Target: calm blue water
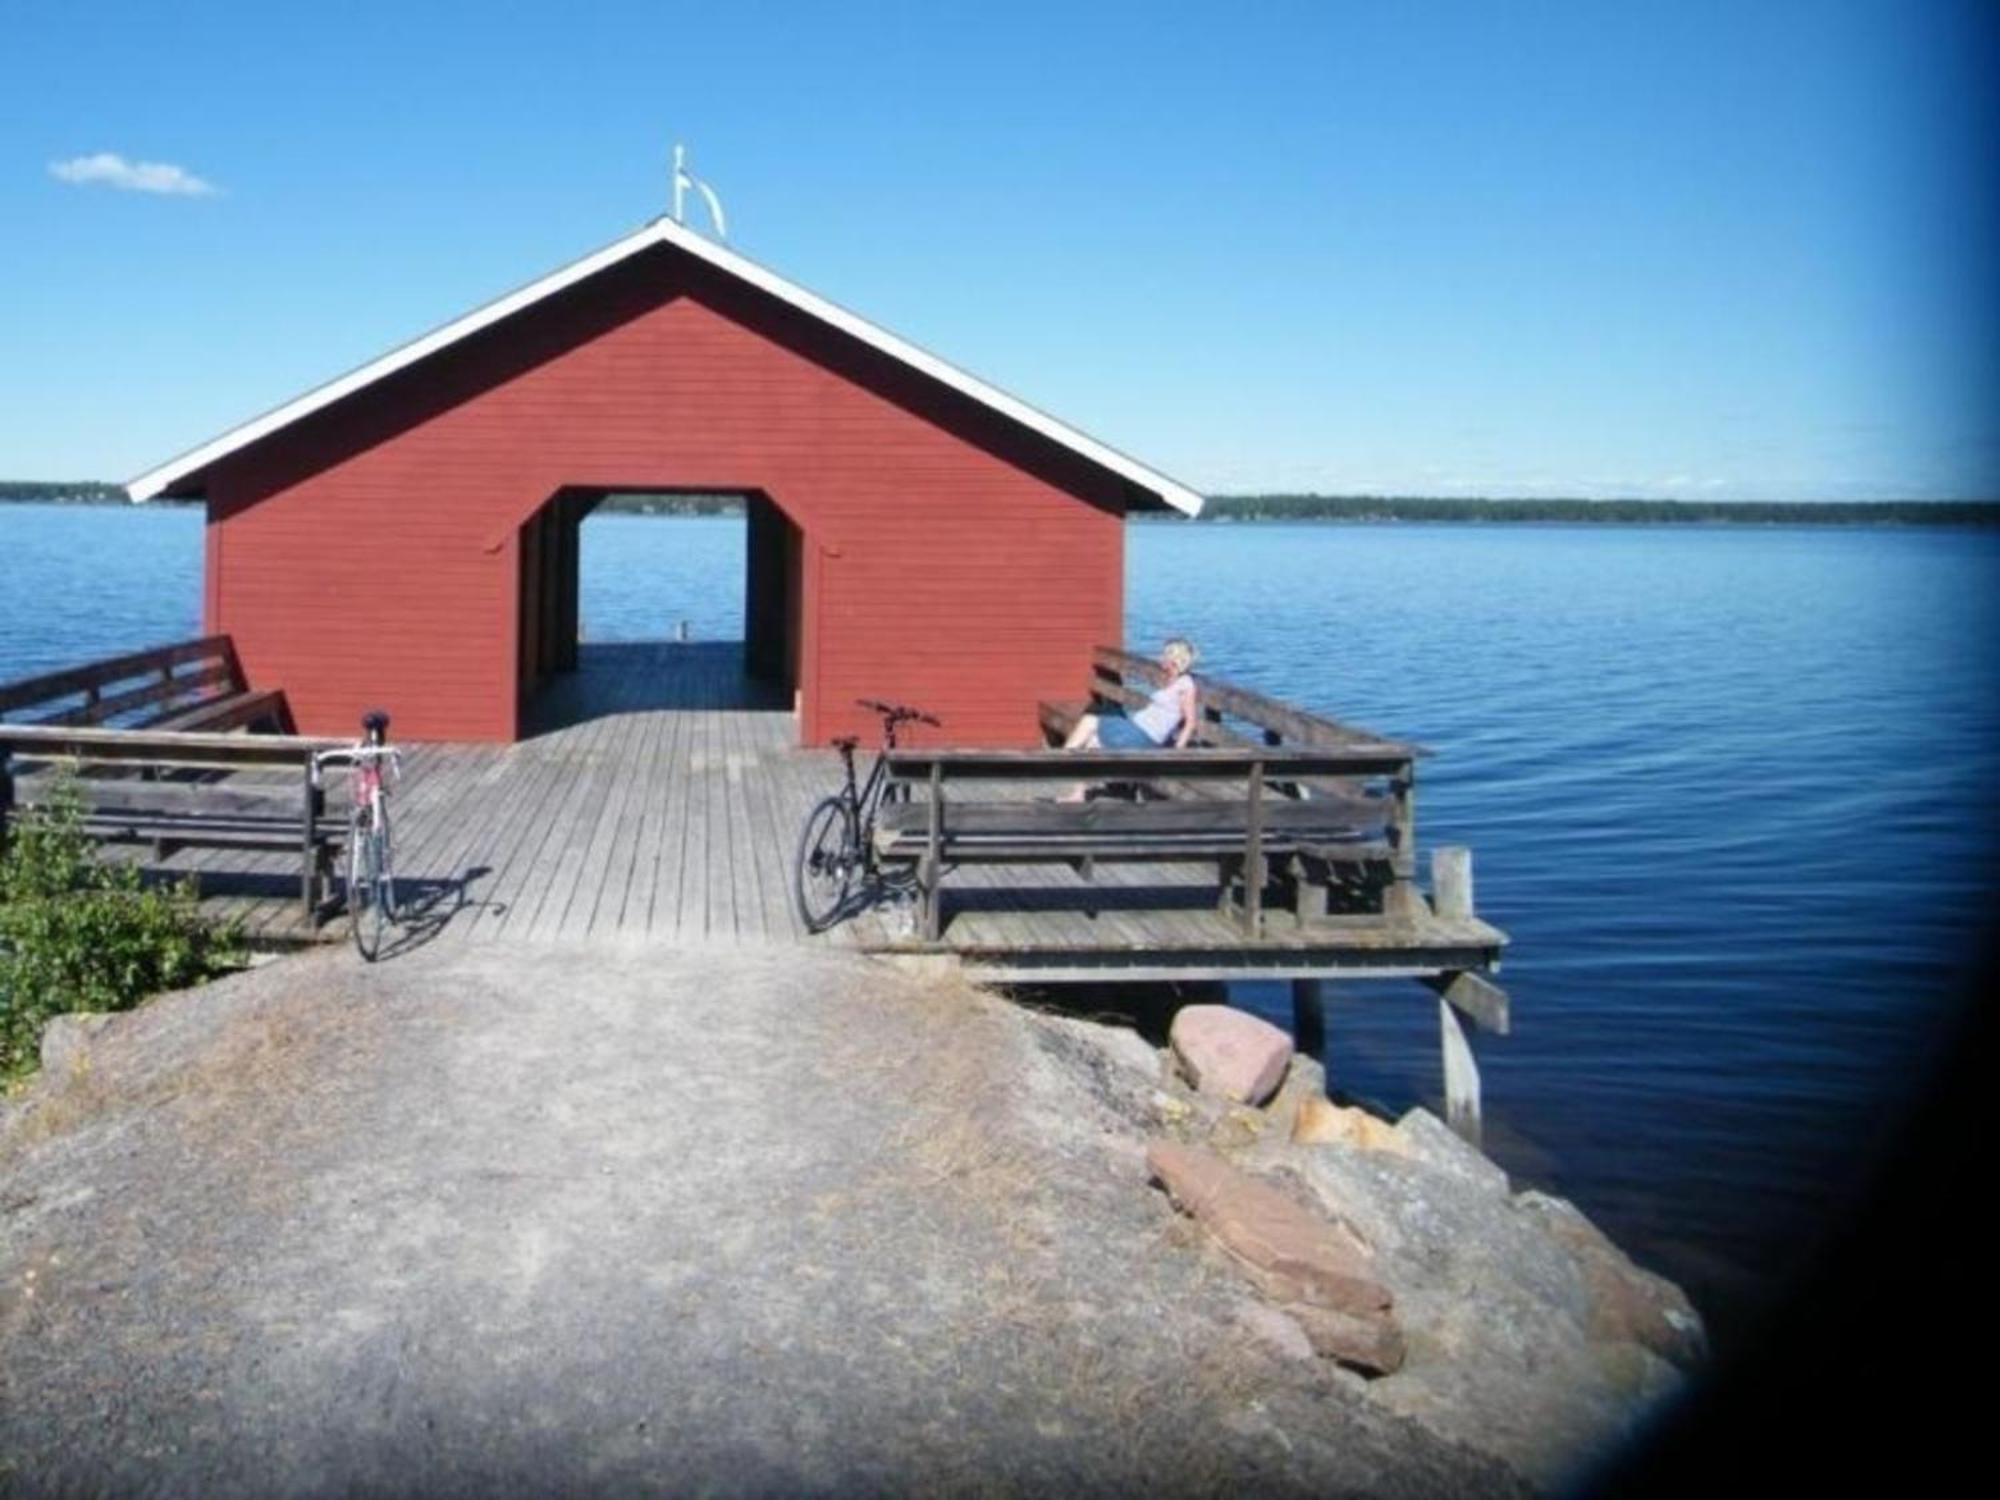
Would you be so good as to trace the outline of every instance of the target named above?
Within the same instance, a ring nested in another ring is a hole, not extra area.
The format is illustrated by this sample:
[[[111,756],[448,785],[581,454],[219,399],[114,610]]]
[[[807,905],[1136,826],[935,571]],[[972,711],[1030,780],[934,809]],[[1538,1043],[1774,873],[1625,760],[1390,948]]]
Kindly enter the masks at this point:
[[[1480,908],[1514,937],[1504,977],[1516,1007],[1512,1037],[1478,1040],[1493,1151],[1512,1171],[1575,1198],[1617,1236],[1729,1322],[1763,1302],[1920,1076],[1994,886],[2000,706],[1984,653],[1995,639],[2000,536],[1963,531],[1778,528],[1160,526],[1131,529],[1128,641],[1145,649],[1170,632],[1195,638],[1209,670],[1436,748],[1419,796],[1422,838],[1474,847]],[[0,507],[0,678],[190,633],[197,627],[201,526],[195,511]],[[583,614],[589,638],[666,636],[683,617],[698,640],[740,632],[741,522],[605,516],[585,528]],[[1435,1009],[1414,985],[1344,990],[1330,1017],[1329,1066],[1336,1087],[1397,1110],[1439,1094]],[[1246,986],[1242,1001],[1288,1020],[1282,988]]]

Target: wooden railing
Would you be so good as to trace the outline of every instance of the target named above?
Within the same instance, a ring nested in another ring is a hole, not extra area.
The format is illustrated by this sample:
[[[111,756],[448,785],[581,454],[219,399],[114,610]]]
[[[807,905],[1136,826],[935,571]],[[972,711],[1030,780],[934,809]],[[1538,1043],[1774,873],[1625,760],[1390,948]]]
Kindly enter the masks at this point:
[[[1194,673],[1206,738],[1219,745],[1338,749],[1364,744],[1403,753],[1414,759],[1432,754],[1423,746],[1388,739],[1374,732],[1305,711],[1273,697],[1203,673]],[[1146,702],[1147,692],[1131,685],[1135,678],[1155,688],[1165,683],[1165,672],[1159,661],[1114,648],[1098,647],[1093,655],[1094,690],[1105,699],[1130,707]]]
[[[65,786],[75,800],[84,833],[106,842],[152,844],[160,857],[177,845],[252,850],[297,850],[300,856],[300,895],[306,920],[312,921],[329,886],[332,852],[341,835],[341,819],[328,816],[325,794],[314,771],[314,755],[337,747],[337,742],[284,735],[179,732],[0,723],[0,847],[4,847],[14,816],[51,803]],[[215,773],[287,772],[291,775],[216,780]],[[98,774],[66,778],[69,769]]]
[[[1416,910],[1416,761],[1433,753],[1421,745],[1389,739],[1366,729],[1303,710],[1268,695],[1206,674],[1195,673],[1201,724],[1194,743],[1221,748],[1268,748],[1366,753],[1379,767],[1379,784],[1394,804],[1389,832],[1392,884],[1384,899],[1385,911],[1396,915]],[[1093,654],[1092,695],[1097,702],[1132,709],[1146,704],[1151,690],[1165,683],[1166,673],[1158,661],[1111,647],[1098,647]],[[1278,789],[1282,794],[1311,797],[1314,793],[1353,796],[1359,776],[1332,782],[1301,781]],[[1060,739],[1075,711],[1043,704],[1043,726],[1053,739]]]
[[[230,636],[217,634],[0,684],[0,722],[61,727],[166,731],[223,731],[262,723],[285,733],[294,728],[282,691],[250,689]]]

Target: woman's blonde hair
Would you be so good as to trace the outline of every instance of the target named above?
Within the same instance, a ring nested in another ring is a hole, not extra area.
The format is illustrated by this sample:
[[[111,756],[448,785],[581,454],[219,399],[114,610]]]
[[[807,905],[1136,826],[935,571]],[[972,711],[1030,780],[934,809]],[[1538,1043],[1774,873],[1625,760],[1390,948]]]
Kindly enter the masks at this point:
[[[1191,642],[1181,637],[1167,639],[1162,649],[1162,658],[1175,658],[1179,663],[1179,670],[1185,672],[1192,667],[1197,658],[1197,653]]]

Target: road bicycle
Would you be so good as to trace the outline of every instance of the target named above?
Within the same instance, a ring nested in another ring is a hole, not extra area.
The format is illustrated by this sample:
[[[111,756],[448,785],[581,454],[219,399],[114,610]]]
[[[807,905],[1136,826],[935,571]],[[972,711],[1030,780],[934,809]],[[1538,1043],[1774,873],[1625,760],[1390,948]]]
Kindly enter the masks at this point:
[[[843,759],[844,786],[815,805],[805,821],[798,846],[793,894],[799,918],[809,932],[821,932],[850,911],[850,904],[863,888],[879,888],[884,878],[875,858],[875,825],[882,802],[908,800],[909,787],[886,781],[886,754],[897,747],[899,728],[914,722],[941,728],[941,720],[914,708],[872,700],[857,700],[858,705],[882,717],[882,747],[864,780],[857,777],[855,758],[858,737],[837,737],[832,743]]]
[[[369,963],[378,959],[387,928],[401,919],[395,882],[387,802],[389,784],[400,778],[400,751],[386,743],[389,715],[376,709],[362,717],[363,738],[353,746],[315,754],[313,764],[315,786],[326,765],[345,764],[351,767],[349,783],[351,810],[347,844],[346,899],[351,929],[357,949]]]

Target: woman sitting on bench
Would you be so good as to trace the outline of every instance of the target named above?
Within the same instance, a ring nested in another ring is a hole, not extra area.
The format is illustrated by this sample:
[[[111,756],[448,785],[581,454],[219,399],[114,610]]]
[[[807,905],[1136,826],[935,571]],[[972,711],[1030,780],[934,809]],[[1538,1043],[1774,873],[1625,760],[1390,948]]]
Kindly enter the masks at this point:
[[[1156,749],[1170,745],[1184,749],[1198,728],[1198,689],[1189,673],[1197,654],[1189,641],[1177,637],[1165,642],[1160,659],[1168,681],[1151,695],[1148,702],[1129,716],[1115,704],[1100,712],[1082,714],[1066,740],[1063,749]],[[1080,785],[1062,800],[1083,801],[1086,789]]]

